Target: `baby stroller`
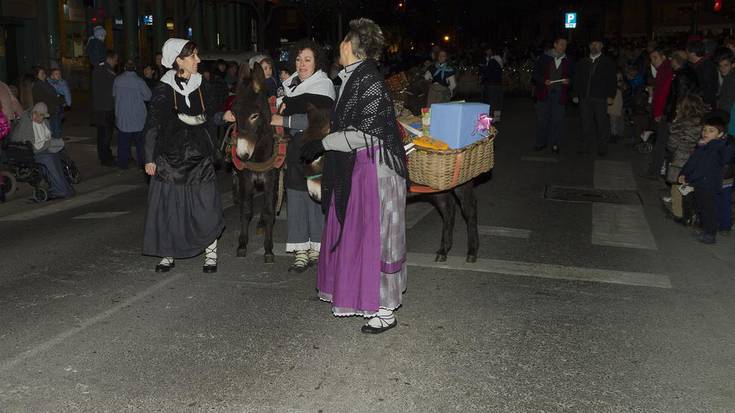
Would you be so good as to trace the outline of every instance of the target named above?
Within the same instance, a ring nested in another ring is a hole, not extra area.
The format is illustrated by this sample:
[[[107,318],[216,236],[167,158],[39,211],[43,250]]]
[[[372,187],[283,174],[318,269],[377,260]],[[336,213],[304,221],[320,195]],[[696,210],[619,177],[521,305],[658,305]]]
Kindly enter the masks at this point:
[[[0,189],[3,193],[0,197],[12,195],[17,189],[18,183],[27,183],[33,187],[32,199],[39,203],[49,200],[49,187],[45,167],[35,161],[32,144],[28,142],[4,142],[0,151]],[[62,166],[65,179],[71,184],[79,183],[79,172],[75,164],[64,152],[60,153]]]

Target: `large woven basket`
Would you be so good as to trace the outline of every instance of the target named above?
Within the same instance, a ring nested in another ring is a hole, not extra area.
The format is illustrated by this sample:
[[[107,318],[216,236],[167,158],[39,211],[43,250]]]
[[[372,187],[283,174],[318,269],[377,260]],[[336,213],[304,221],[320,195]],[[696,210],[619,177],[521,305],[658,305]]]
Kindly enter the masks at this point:
[[[496,129],[492,126],[489,136],[461,149],[439,150],[425,148],[416,146],[416,150],[408,155],[409,179],[414,183],[426,186],[439,191],[447,190],[459,186],[492,169],[494,165],[494,139],[497,133]]]

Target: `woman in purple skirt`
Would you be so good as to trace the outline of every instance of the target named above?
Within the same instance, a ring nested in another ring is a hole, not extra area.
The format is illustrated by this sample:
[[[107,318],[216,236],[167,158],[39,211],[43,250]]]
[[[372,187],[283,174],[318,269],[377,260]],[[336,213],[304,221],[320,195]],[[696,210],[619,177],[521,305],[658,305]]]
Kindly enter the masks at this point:
[[[350,21],[350,31],[340,45],[340,64],[345,68],[338,74],[342,80],[330,134],[321,141],[308,142],[302,149],[302,159],[311,161],[323,152],[322,207],[327,217],[319,260],[317,287],[321,299],[332,303],[333,313],[337,316],[362,315],[370,320],[360,329],[364,333],[381,333],[396,326],[397,321],[392,312],[402,304],[402,295],[406,288],[405,210],[407,169],[406,156],[396,121],[393,104],[376,63],[385,40],[379,26],[367,18]]]

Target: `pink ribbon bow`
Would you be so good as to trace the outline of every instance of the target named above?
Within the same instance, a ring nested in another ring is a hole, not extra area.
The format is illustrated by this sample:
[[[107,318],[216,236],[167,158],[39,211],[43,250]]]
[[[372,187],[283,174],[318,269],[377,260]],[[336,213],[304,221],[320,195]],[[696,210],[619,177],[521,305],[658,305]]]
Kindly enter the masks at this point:
[[[492,124],[493,119],[487,114],[479,114],[477,122],[475,128],[472,135],[478,134],[478,133],[484,136],[488,136],[490,128]]]

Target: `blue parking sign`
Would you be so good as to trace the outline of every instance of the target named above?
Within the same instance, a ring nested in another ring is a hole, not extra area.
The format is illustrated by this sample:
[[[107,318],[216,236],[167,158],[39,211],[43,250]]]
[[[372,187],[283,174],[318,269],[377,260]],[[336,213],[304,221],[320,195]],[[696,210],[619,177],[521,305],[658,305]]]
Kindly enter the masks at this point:
[[[565,13],[565,28],[572,29],[576,28],[577,22],[577,13]]]

